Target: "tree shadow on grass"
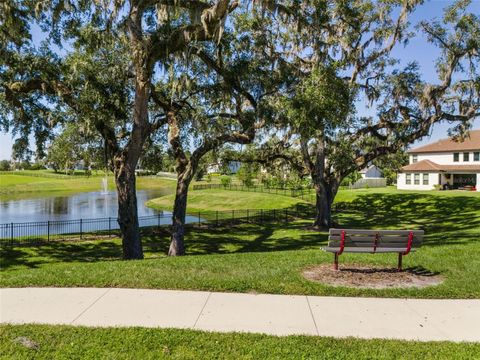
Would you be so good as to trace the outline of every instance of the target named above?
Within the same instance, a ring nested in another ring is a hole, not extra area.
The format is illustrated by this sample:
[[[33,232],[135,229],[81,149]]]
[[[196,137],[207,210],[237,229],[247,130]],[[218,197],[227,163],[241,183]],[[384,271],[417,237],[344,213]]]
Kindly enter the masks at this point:
[[[199,227],[187,226],[186,237],[187,255],[219,254],[245,252],[257,252],[291,250],[314,248],[325,242],[328,234],[312,232],[305,234],[299,233],[306,227],[304,222],[258,224],[254,223],[244,223],[237,221],[218,226],[203,225]],[[145,249],[154,251],[167,252],[170,241],[169,234],[165,229],[152,229],[143,236]]]
[[[480,240],[480,197],[458,196],[451,197],[419,193],[405,194],[384,194],[374,193],[361,195],[350,202],[336,204],[339,210],[333,215],[341,227],[375,229],[424,229],[426,235],[425,246],[450,245],[459,245]],[[235,223],[223,222],[218,227],[213,224],[203,224],[199,226],[187,226],[186,233],[187,255],[194,255],[279,251],[317,248],[327,242],[328,234],[324,232],[305,231],[305,227],[310,224],[311,220],[291,222],[242,223],[238,219]],[[77,242],[56,242],[44,243],[39,246],[5,247],[1,249],[0,268],[4,269],[19,266],[34,268],[46,263],[65,262],[90,262],[110,260],[120,260],[122,255],[120,239]],[[144,229],[142,238],[146,257],[157,257],[166,254],[170,241],[170,233],[166,227]],[[289,210],[293,214],[307,214],[306,219],[312,215],[313,205],[303,204]]]
[[[362,228],[371,229],[379,228],[384,229],[425,229],[425,238],[424,243],[429,246],[462,244],[480,240],[480,198],[471,196],[444,196],[414,193],[410,194],[385,194],[374,193],[359,196],[351,202],[338,204],[345,210],[337,214],[342,227]]]
[[[0,267],[2,270],[16,266],[24,266],[30,268],[35,268],[44,263],[59,262],[89,262],[121,259],[122,253],[121,245],[119,241],[113,241],[101,240],[103,241],[79,242],[59,241],[40,244],[36,246],[3,247],[0,252]]]
[[[196,255],[293,250],[316,248],[328,238],[326,233],[321,234],[314,232],[299,235],[299,233],[306,224],[300,222],[290,223],[272,223],[266,224],[242,223],[238,221],[234,223],[225,223],[217,227],[207,225],[186,227],[186,237],[187,255]],[[111,240],[72,242],[66,241],[46,242],[38,246],[6,247],[1,250],[0,265],[2,269],[21,266],[35,268],[46,263],[71,262],[88,262],[118,260],[122,259],[122,251],[120,239],[116,238]],[[170,242],[170,233],[166,227],[144,229],[142,238],[145,256],[147,258],[163,256],[167,253]],[[282,235],[275,234],[278,230]]]

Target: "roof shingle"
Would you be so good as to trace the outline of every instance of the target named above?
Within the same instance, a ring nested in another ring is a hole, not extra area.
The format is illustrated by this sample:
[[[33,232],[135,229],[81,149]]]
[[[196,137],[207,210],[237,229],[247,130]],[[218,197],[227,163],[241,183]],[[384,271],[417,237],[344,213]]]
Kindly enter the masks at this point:
[[[480,164],[470,165],[441,165],[433,162],[429,160],[423,160],[418,162],[410,164],[406,166],[402,167],[401,172],[438,172],[459,171],[476,172],[480,172]]]
[[[415,148],[408,151],[410,153],[418,153],[441,152],[459,151],[474,150],[480,150],[480,130],[471,130],[468,137],[462,142],[457,142],[449,138],[439,140],[436,142]]]

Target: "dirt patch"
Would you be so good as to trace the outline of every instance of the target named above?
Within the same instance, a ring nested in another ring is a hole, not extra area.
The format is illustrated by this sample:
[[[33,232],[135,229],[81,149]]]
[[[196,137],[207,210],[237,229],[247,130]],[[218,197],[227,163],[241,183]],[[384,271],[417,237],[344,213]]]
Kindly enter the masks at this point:
[[[341,286],[359,288],[384,289],[391,288],[421,288],[439,284],[443,282],[443,278],[438,273],[434,273],[422,268],[409,268],[399,272],[395,269],[369,265],[351,264],[340,266],[338,271],[334,270],[332,264],[322,264],[322,265],[311,267],[303,271],[303,275],[306,279],[334,286]]]

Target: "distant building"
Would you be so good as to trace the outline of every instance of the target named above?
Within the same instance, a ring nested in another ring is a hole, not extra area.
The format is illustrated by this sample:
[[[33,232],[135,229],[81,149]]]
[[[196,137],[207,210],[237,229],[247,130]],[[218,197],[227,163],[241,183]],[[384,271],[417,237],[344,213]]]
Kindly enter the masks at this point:
[[[214,163],[207,165],[207,166],[206,170],[207,174],[218,173],[220,172],[220,167],[221,167],[219,163]]]
[[[207,174],[217,173],[221,173],[222,164],[220,163],[214,163],[207,165]],[[241,166],[241,162],[239,161],[230,161],[227,165],[230,172],[230,173],[235,174],[237,173]]]
[[[359,172],[361,176],[362,179],[366,179],[375,178],[373,179],[383,178],[383,175],[381,171],[374,165],[371,165],[366,167]]]
[[[416,148],[409,151],[409,165],[403,167],[398,175],[397,184],[397,189],[418,190],[432,190],[436,187],[457,189],[459,188],[480,190],[480,130],[470,131],[470,136],[462,142],[456,142],[449,138],[440,140],[434,143]]]
[[[74,165],[73,169],[76,170],[87,170],[87,168],[86,168],[84,160],[80,160]]]
[[[241,162],[239,161],[231,161],[228,163],[228,167],[230,171],[232,174],[236,174],[239,170],[241,166]]]

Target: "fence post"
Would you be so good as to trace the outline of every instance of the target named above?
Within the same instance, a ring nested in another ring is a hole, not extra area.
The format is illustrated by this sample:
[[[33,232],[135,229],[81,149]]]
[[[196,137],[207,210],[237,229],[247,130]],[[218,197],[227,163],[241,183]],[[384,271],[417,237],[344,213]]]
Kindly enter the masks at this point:
[[[14,223],[12,221],[11,226],[11,241],[13,244],[13,231],[14,233],[13,228]]]
[[[110,238],[111,236],[111,217],[108,217],[108,224],[109,228],[108,229],[108,234]]]
[[[47,221],[47,241],[50,241],[50,221]]]
[[[83,229],[82,223],[82,219],[80,219],[80,239],[82,239],[82,227]]]

